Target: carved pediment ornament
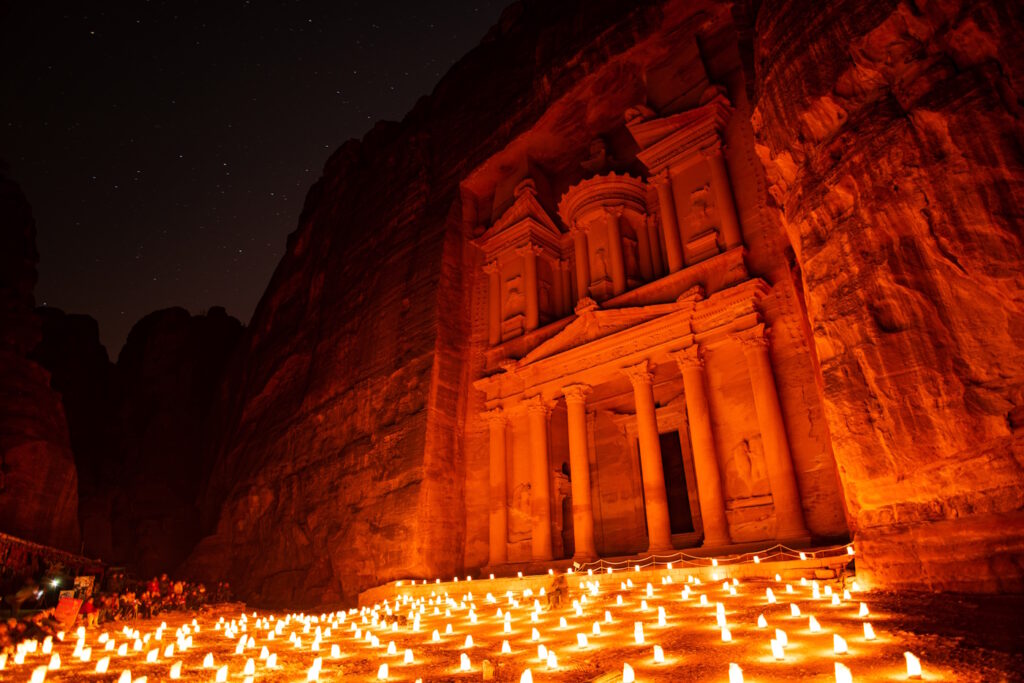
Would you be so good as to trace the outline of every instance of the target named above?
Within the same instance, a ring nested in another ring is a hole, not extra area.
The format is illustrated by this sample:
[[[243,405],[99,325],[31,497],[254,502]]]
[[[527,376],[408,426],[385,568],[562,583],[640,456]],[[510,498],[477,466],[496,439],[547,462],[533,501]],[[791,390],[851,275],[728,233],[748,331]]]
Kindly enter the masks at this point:
[[[633,386],[642,386],[651,384],[653,381],[653,375],[651,371],[654,367],[646,359],[637,364],[622,369],[623,374],[627,377]]]

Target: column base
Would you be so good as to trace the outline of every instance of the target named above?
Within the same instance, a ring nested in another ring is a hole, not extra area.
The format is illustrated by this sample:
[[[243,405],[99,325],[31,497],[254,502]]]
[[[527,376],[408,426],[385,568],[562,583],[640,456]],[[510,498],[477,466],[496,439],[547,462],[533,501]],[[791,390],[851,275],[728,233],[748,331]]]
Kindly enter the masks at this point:
[[[577,553],[572,557],[572,561],[580,564],[584,564],[593,562],[599,559],[599,556],[595,553]]]
[[[678,552],[674,546],[670,543],[666,545],[650,545],[646,552],[652,554],[669,554]]]
[[[732,540],[728,537],[713,538],[705,537],[701,544],[701,548],[716,547],[722,547],[732,545]]]

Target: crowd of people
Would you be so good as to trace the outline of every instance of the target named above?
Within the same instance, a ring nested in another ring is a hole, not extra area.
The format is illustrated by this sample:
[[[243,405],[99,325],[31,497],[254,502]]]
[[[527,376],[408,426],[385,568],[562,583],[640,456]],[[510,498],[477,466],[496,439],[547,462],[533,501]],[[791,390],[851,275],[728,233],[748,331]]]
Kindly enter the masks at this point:
[[[208,604],[231,601],[230,585],[226,582],[219,582],[209,591],[203,583],[170,579],[166,574],[143,581],[130,580],[123,572],[112,571],[74,589],[74,598],[81,601],[72,624],[60,619],[66,615],[58,614],[59,586],[76,586],[74,580],[67,577],[63,566],[57,564],[40,574],[25,576],[19,589],[3,593],[4,608],[10,613],[6,621],[0,622],[0,653],[13,651],[17,643],[28,638],[41,639],[78,625],[93,626],[153,618],[163,613],[175,611],[202,611]]]

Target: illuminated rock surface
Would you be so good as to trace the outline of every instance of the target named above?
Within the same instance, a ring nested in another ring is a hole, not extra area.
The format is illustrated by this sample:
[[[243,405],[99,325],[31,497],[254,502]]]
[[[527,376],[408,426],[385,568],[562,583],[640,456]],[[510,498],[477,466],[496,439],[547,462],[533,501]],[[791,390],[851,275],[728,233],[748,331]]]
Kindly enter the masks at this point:
[[[79,545],[77,476],[68,437],[68,430],[60,395],[50,388],[50,374],[28,356],[41,337],[39,320],[33,314],[33,295],[38,257],[35,244],[35,227],[28,202],[14,183],[0,174],[0,458],[0,530],[37,542],[75,551]]]
[[[863,570],[887,585],[920,585],[948,589],[1021,590],[1024,549],[1024,374],[1022,281],[1024,206],[1020,95],[1024,70],[1020,9],[1001,2],[831,3],[825,12],[818,3],[786,0],[766,3],[756,22],[755,54],[758,136],[779,218],[795,249],[821,373],[830,431]]]

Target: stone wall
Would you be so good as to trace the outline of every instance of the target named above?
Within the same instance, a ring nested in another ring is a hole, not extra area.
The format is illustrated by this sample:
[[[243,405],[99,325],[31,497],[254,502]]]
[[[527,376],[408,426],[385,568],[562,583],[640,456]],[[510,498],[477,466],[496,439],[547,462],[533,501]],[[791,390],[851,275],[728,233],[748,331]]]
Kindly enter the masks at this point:
[[[859,554],[858,566],[878,584],[919,588],[1019,591],[1024,585],[1024,389],[1022,227],[1024,223],[1024,130],[1020,100],[1024,63],[1021,5],[1001,2],[812,2],[805,0],[771,0],[760,5],[751,46],[756,104],[753,119],[774,205],[794,253],[794,275],[805,303],[818,361],[828,423]]]

